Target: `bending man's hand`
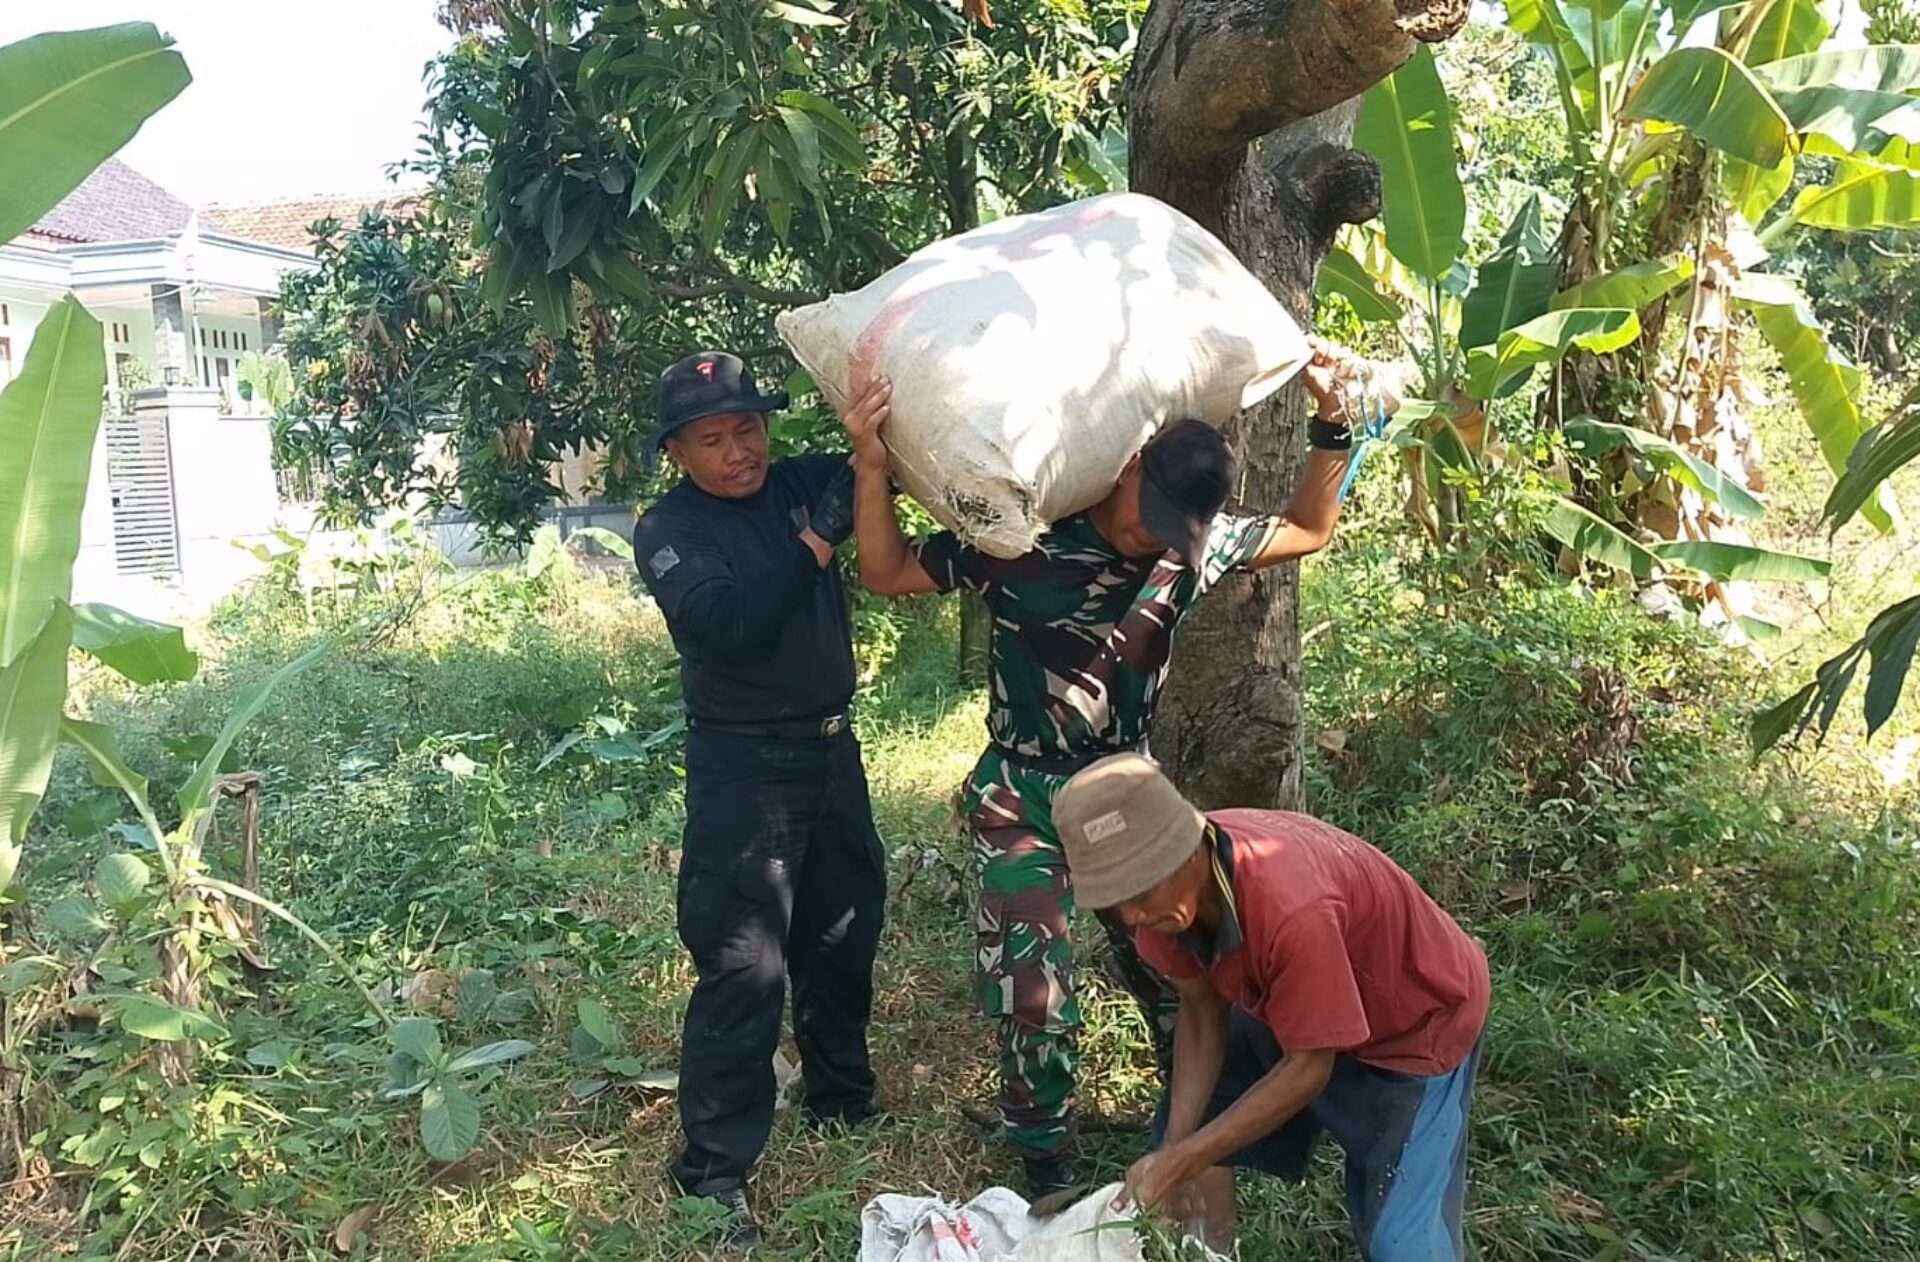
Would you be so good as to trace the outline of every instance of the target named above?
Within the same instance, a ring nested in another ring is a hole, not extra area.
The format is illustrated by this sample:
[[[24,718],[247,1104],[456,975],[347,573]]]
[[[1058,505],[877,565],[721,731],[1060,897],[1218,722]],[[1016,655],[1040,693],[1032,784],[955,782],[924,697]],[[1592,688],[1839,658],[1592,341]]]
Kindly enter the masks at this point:
[[[1123,1188],[1116,1198],[1115,1209],[1133,1205],[1141,1211],[1156,1211],[1181,1217],[1187,1212],[1186,1196],[1191,1176],[1174,1149],[1169,1148],[1149,1153],[1135,1162],[1126,1173]]]

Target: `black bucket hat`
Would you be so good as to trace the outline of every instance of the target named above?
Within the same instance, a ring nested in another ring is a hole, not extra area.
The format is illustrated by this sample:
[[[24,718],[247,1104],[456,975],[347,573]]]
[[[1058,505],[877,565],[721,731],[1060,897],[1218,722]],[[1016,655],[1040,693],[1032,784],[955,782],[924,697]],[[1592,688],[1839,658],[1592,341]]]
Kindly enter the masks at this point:
[[[1139,504],[1142,524],[1163,544],[1180,555],[1189,567],[1198,569],[1203,560],[1210,524],[1227,500],[1234,477],[1234,460],[1224,439],[1215,429],[1195,419],[1175,421],[1147,445],[1143,452]]]
[[[691,423],[717,415],[733,413],[767,413],[787,408],[791,400],[785,391],[765,396],[758,392],[750,370],[739,357],[726,352],[704,351],[677,361],[662,374],[658,388],[655,445],[660,448],[671,434]]]

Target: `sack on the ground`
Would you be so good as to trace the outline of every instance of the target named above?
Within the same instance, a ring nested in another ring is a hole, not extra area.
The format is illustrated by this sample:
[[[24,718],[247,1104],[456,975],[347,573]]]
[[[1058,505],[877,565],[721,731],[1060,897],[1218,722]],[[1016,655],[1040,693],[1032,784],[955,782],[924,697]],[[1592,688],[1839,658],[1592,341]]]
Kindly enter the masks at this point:
[[[1132,1213],[1111,1207],[1121,1185],[1115,1183],[1087,1197],[1052,1218],[1035,1219],[1028,1214],[1028,1202],[1007,1188],[992,1188],[959,1207],[938,1198],[886,1194],[873,1199],[862,1212],[860,1262],[1142,1262],[1143,1253],[1132,1224]]]
[[[1310,348],[1295,321],[1216,237],[1174,208],[1142,194],[1111,194],[1029,215],[1012,217],[929,246],[858,292],[783,313],[775,320],[779,334],[830,400],[841,405],[879,374],[893,382],[892,417],[885,432],[895,477],[944,526],[995,557],[1024,555],[1051,523],[1094,504],[1110,491],[1127,460],[1169,420],[1192,417],[1216,426],[1275,391],[1306,364]]]

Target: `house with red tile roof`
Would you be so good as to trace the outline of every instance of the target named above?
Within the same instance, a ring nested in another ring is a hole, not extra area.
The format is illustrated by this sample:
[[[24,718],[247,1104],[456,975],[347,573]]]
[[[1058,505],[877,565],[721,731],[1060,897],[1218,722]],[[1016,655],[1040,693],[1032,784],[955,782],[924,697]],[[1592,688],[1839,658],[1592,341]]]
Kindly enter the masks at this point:
[[[190,385],[217,390],[229,412],[250,407],[237,378],[240,358],[272,345],[279,329],[273,308],[283,273],[314,266],[310,226],[326,218],[355,223],[362,207],[407,198],[405,193],[306,198],[259,205],[193,207],[121,160],[108,161],[22,236],[0,245],[0,385],[17,372],[34,327],[50,305],[68,291],[77,294],[108,330],[109,389],[117,397],[146,384]]]
[[[0,245],[0,388],[20,372],[37,326],[54,303],[73,292],[101,324],[107,350],[107,409],[95,450],[75,577],[77,599],[111,599],[137,612],[164,616],[211,603],[246,575],[254,562],[232,544],[266,537],[277,527],[310,525],[311,509],[290,501],[277,480],[266,410],[240,382],[240,361],[275,344],[280,325],[275,302],[285,273],[315,267],[310,225],[326,218],[355,224],[363,207],[395,197],[316,197],[256,206],[194,207],[118,159],[108,161],[28,231]]]

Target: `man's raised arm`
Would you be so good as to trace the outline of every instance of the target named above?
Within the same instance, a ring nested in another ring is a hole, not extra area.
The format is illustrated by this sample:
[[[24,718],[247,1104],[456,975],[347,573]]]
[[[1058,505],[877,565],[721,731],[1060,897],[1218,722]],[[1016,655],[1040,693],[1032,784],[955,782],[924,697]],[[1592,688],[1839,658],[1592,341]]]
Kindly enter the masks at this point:
[[[1314,416],[1309,422],[1309,459],[1293,496],[1282,513],[1272,519],[1272,529],[1258,552],[1247,563],[1248,569],[1262,569],[1314,553],[1328,545],[1341,511],[1339,492],[1352,456],[1352,426],[1360,422],[1358,393],[1368,388],[1357,379],[1366,373],[1348,353],[1327,343],[1316,343],[1312,358],[1303,373],[1303,381],[1316,406]],[[1389,415],[1400,406],[1394,390],[1379,390],[1381,405]]]
[[[914,555],[895,515],[888,465],[888,455],[880,431],[890,413],[891,382],[878,377],[839,414],[852,446],[855,475],[855,524],[861,584],[868,590],[884,597],[934,592],[940,589]]]

